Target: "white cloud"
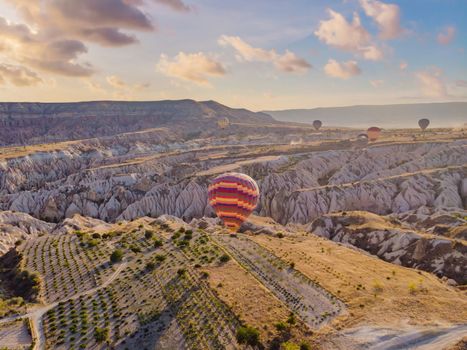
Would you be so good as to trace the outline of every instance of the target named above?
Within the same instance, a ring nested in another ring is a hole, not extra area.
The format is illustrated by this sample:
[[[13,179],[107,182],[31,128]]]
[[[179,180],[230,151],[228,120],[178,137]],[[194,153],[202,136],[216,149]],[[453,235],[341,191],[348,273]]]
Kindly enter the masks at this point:
[[[455,27],[451,26],[446,26],[437,36],[437,40],[439,44],[443,45],[447,45],[450,43],[451,43],[455,36],[456,32],[456,31]]]
[[[129,85],[126,83],[120,78],[118,76],[112,75],[113,76],[108,76],[106,79],[108,83],[108,84],[117,89],[123,89],[127,87]]]
[[[210,84],[208,79],[211,77],[219,77],[225,75],[226,71],[223,65],[219,61],[207,56],[203,52],[195,53],[188,53],[180,52],[171,60],[167,55],[162,54],[156,67],[158,71],[167,76],[193,82],[199,85],[209,86]]]
[[[239,61],[260,62],[272,62],[276,68],[281,71],[291,73],[306,73],[312,66],[305,59],[301,58],[294,53],[288,50],[283,55],[279,54],[274,50],[267,50],[260,48],[256,48],[245,42],[244,40],[237,36],[230,36],[222,35],[218,41],[221,46],[230,46],[234,48],[236,52],[236,56]]]
[[[327,64],[323,67],[326,74],[332,77],[343,79],[347,79],[354,76],[361,74],[361,70],[358,65],[356,61],[349,61],[340,63],[333,59],[329,59]]]
[[[404,32],[400,25],[400,9],[398,5],[394,4],[388,4],[380,1],[374,0],[360,0],[360,3],[365,12],[365,14],[373,19],[376,23],[380,31],[379,36],[380,38],[385,40],[389,39],[393,39],[399,36]]]
[[[408,68],[408,64],[404,61],[400,62],[399,66],[400,70],[404,70],[403,71],[407,69]]]
[[[384,81],[382,80],[370,80],[370,84],[375,88],[377,88],[383,85],[384,83]]]
[[[422,71],[415,73],[415,75],[420,85],[421,90],[422,94],[428,97],[436,98],[448,96],[446,86],[443,80],[442,81],[442,76],[441,72],[438,68],[434,68],[434,69]]]
[[[13,85],[20,87],[36,85],[42,82],[42,79],[34,72],[30,70],[26,67],[15,65],[4,64],[0,64],[0,86],[8,82]]]
[[[382,59],[384,55],[381,49],[373,43],[371,36],[365,28],[361,24],[360,18],[357,13],[354,13],[352,22],[348,22],[346,18],[341,14],[330,9],[328,9],[329,19],[321,21],[318,28],[314,33],[319,39],[326,44],[342,50],[357,54],[369,60],[378,60]]]

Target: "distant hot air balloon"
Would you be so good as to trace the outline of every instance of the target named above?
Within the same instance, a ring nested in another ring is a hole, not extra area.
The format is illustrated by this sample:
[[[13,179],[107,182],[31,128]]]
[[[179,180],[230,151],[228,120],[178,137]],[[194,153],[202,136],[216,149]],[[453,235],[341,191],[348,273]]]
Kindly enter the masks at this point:
[[[377,127],[370,127],[369,129],[368,127],[367,134],[370,141],[375,141],[379,138],[381,131],[381,129]]]
[[[319,120],[314,120],[313,123],[313,127],[318,131],[321,127],[322,126],[322,122]]]
[[[208,189],[209,204],[213,207],[218,217],[222,219],[224,223],[231,231],[236,232],[241,225],[253,211],[258,203],[259,195],[259,189],[255,181],[247,175],[239,173],[226,173],[215,178],[210,185]]]
[[[358,144],[362,144],[363,145],[368,143],[368,135],[366,133],[362,133],[357,136],[357,140]]]
[[[225,117],[221,119],[217,122],[219,128],[222,129],[223,129],[227,128],[230,124],[229,118]]]
[[[418,121],[419,128],[420,127],[424,132],[427,127],[428,127],[430,123],[429,119],[423,118]]]

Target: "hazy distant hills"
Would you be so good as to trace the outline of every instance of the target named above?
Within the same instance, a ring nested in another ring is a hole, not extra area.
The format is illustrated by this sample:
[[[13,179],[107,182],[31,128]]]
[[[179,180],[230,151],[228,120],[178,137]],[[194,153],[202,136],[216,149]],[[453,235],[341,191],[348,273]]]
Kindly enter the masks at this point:
[[[0,145],[31,143],[42,143],[55,141],[72,140],[107,136],[153,128],[165,127],[180,136],[199,133],[217,129],[217,120],[226,117],[233,123],[261,124],[277,122],[268,114],[251,112],[245,109],[236,109],[225,106],[214,101],[199,102],[192,100],[181,100],[173,101],[166,101],[140,102],[112,101],[104,101],[69,103],[0,103]]]
[[[396,128],[400,127],[409,128],[414,127],[419,128],[417,123],[420,118],[429,118],[431,122],[430,127],[450,127],[461,126],[467,122],[467,102],[451,102],[449,103],[431,103],[409,104],[387,105],[367,105],[340,107],[307,109],[294,109],[278,111],[264,111],[268,114],[280,121],[312,123],[316,119],[320,119],[324,126],[366,127],[374,125],[389,128]]]

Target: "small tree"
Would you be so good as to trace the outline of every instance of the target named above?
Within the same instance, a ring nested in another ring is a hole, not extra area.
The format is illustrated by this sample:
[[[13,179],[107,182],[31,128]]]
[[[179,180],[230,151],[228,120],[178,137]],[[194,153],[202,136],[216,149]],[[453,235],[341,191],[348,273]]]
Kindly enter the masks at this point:
[[[225,263],[229,261],[230,260],[230,256],[226,254],[222,254],[224,255],[220,256],[219,260],[221,263]]]
[[[145,238],[149,240],[150,239],[152,238],[154,234],[153,231],[147,230],[145,232]]]
[[[124,254],[122,250],[121,249],[117,249],[113,251],[110,257],[110,261],[113,263],[117,263],[122,261]]]
[[[109,333],[109,332],[108,328],[102,328],[96,327],[95,329],[94,336],[97,343],[101,343],[107,340]]]
[[[236,338],[239,344],[247,344],[251,346],[256,346],[260,344],[260,334],[258,330],[250,326],[246,326],[242,327],[239,327],[237,331]]]

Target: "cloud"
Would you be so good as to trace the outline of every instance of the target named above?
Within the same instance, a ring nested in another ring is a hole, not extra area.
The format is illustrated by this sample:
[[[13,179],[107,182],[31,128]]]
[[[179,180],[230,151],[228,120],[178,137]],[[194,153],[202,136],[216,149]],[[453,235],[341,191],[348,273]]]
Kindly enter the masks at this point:
[[[328,45],[338,49],[357,54],[368,60],[381,60],[384,56],[382,50],[373,43],[371,36],[365,28],[361,24],[360,18],[357,13],[354,13],[352,22],[348,22],[346,18],[341,14],[330,9],[328,9],[329,19],[320,21],[319,27],[314,33],[318,38],[321,41]]]
[[[0,86],[8,82],[13,85],[20,87],[31,86],[36,85],[42,82],[42,79],[34,72],[25,67],[13,65],[4,64],[0,64]]]
[[[424,96],[435,98],[446,97],[448,96],[446,86],[441,77],[442,75],[440,70],[435,67],[434,69],[422,71],[415,73],[415,75],[420,85],[421,91]]]
[[[456,82],[456,86],[458,87],[467,88],[467,80],[457,80]]]
[[[443,45],[447,45],[451,43],[455,36],[456,32],[456,31],[455,27],[451,26],[446,26],[437,36],[437,40],[439,44]]]
[[[203,52],[195,53],[188,53],[180,52],[171,60],[167,55],[163,54],[161,55],[156,67],[158,71],[167,76],[192,82],[204,86],[210,86],[209,79],[211,77],[220,77],[226,74],[226,71],[224,67],[219,61],[207,56]]]
[[[88,52],[87,43],[91,42],[106,47],[118,47],[132,44],[138,41],[135,35],[126,31],[155,31],[155,25],[150,17],[139,8],[144,4],[139,0],[49,0],[45,1],[31,0],[5,0],[15,7],[18,13],[25,23],[12,23],[0,16],[0,49],[8,61],[26,67],[30,70],[39,70],[70,77],[88,77],[96,71],[91,64],[79,59]]]
[[[261,48],[256,48],[245,42],[244,40],[237,36],[230,36],[222,35],[218,41],[221,46],[230,46],[234,48],[236,52],[236,56],[239,61],[258,62],[268,62],[273,63],[278,70],[289,73],[304,73],[311,69],[312,65],[302,58],[301,58],[294,53],[288,50],[283,54],[278,54],[274,49],[270,50],[266,50]]]
[[[400,25],[400,9],[398,5],[394,4],[388,4],[380,1],[374,0],[360,0],[360,3],[365,12],[365,14],[373,19],[376,23],[380,31],[379,37],[384,40],[397,38],[399,36],[404,32]]]
[[[401,62],[400,62],[399,66],[400,70],[404,71],[405,70],[408,68],[408,64],[404,61],[403,61]]]
[[[67,76],[89,76],[95,71],[89,63],[78,62],[78,57],[87,52],[86,46],[79,40],[66,39],[44,40],[38,33],[34,33],[28,26],[7,22],[4,18],[0,17],[0,38],[6,48],[6,56],[11,60],[28,67]]]
[[[361,70],[358,65],[356,61],[349,61],[340,63],[333,59],[329,59],[327,64],[323,67],[326,74],[332,77],[343,79],[347,79],[354,76],[361,74]]]
[[[153,0],[157,3],[159,3],[165,5],[178,12],[188,12],[192,11],[192,8],[184,3],[182,0]]]
[[[384,83],[384,81],[382,80],[370,80],[370,84],[375,88],[377,88],[383,85]]]
[[[141,83],[133,84],[125,82],[124,80],[119,77],[115,75],[111,75],[113,76],[108,76],[107,75],[106,80],[109,85],[115,89],[120,90],[128,90],[135,91],[133,90],[139,91],[148,88],[150,85],[150,83]]]

